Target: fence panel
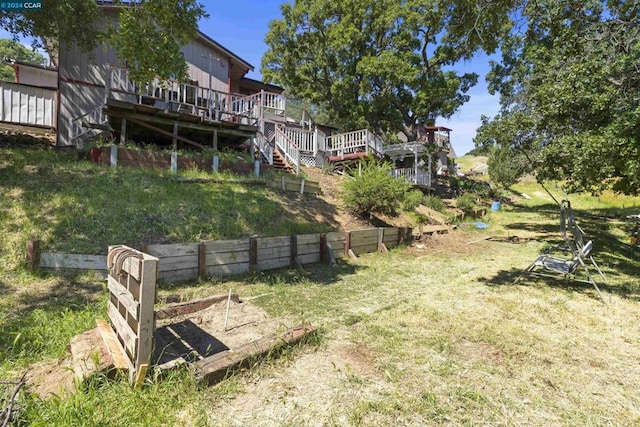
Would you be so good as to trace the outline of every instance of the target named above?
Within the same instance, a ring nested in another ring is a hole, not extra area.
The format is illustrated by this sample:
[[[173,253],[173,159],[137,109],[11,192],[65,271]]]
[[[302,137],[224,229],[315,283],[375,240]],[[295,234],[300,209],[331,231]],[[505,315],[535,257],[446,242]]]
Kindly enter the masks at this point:
[[[45,88],[2,81],[0,85],[1,94],[0,99],[0,121],[32,126],[55,127],[56,107],[56,89]]]

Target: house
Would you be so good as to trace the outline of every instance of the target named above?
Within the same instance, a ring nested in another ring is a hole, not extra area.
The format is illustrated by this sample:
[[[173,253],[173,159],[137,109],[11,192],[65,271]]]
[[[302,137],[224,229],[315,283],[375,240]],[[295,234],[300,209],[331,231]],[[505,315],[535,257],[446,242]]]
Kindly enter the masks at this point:
[[[54,66],[46,72],[54,72],[56,80],[48,90],[54,92],[54,114],[47,124],[57,132],[57,147],[76,147],[101,135],[116,136],[120,143],[130,139],[163,144],[194,146],[200,148],[211,147],[215,150],[225,146],[249,146],[255,159],[298,173],[301,165],[320,166],[326,162],[343,167],[365,155],[384,156],[383,141],[367,128],[344,133],[336,133],[334,129],[317,125],[307,111],[287,103],[283,88],[246,77],[254,67],[240,56],[226,48],[201,31],[196,38],[181,49],[188,66],[189,82],[132,82],[126,67],[110,46],[100,44],[91,52],[83,52],[74,45],[60,47],[59,51],[49,53]],[[39,111],[38,99],[25,107],[18,96],[5,103],[4,96],[0,110]],[[100,2],[106,20],[116,20],[121,6],[111,2]],[[10,91],[28,90],[28,86],[21,84]],[[9,84],[1,83],[4,92]],[[301,111],[292,112],[295,107]]]

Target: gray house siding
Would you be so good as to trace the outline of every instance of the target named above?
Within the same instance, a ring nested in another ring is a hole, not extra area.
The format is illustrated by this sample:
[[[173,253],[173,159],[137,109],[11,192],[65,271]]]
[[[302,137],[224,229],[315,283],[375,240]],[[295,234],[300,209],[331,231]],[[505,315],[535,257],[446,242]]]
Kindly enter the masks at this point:
[[[228,59],[220,52],[204,45],[198,41],[193,41],[181,49],[184,55],[186,61],[189,65],[189,75],[190,79],[196,81],[198,86],[209,88],[209,67],[211,63],[212,89],[223,92],[229,92],[228,80],[229,74],[229,68]],[[209,55],[214,59],[210,60]]]

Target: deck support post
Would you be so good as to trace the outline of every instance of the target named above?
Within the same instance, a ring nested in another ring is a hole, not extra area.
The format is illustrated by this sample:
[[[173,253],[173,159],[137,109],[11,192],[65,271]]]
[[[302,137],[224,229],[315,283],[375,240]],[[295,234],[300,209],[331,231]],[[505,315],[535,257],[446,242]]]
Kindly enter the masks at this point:
[[[217,130],[213,130],[213,148],[214,152],[212,168],[213,173],[218,173],[219,169],[219,165],[218,146],[218,135]]]
[[[120,136],[119,141],[120,145],[124,145],[126,141],[126,135],[127,119],[122,117],[121,122]]]
[[[118,146],[114,144],[110,146],[110,167],[116,167],[118,162]]]

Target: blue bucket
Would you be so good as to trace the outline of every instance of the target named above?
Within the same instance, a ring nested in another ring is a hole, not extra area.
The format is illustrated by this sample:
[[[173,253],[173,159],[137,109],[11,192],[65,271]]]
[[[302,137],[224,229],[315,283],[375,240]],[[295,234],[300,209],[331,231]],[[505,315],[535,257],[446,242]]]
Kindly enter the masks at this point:
[[[500,210],[501,202],[499,201],[493,201],[491,207],[491,211],[498,211]]]

